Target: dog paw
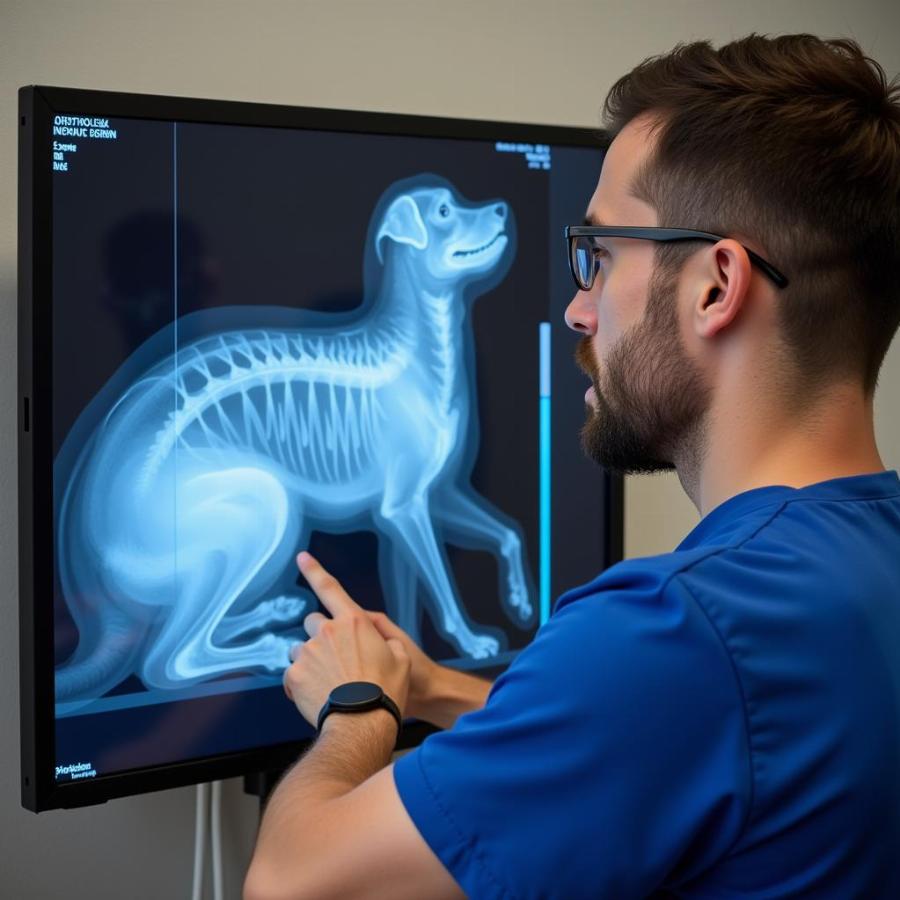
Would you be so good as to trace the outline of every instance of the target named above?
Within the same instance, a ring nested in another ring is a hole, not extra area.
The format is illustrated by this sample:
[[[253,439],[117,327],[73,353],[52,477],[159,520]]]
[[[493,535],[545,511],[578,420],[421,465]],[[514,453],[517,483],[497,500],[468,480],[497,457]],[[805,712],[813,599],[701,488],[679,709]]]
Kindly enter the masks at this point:
[[[499,642],[494,638],[484,635],[479,636],[473,635],[466,642],[464,649],[470,656],[476,659],[481,659],[496,656],[499,651]]]
[[[525,587],[519,585],[512,588],[508,598],[508,602],[511,608],[515,610],[520,620],[527,621],[532,616],[533,608],[527,591]]]
[[[307,604],[305,599],[288,596],[280,596],[261,603],[258,608],[270,622],[285,622],[297,619],[305,609]]]
[[[260,638],[258,645],[261,651],[259,662],[271,673],[282,671],[290,664],[290,649],[296,641],[278,634],[267,633]]]

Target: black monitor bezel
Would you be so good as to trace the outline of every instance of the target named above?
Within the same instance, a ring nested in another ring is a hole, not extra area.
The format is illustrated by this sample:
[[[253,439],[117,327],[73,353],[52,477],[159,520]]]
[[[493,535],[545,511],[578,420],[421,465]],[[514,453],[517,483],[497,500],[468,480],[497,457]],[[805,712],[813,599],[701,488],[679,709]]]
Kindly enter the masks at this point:
[[[482,120],[471,120],[100,91],[48,86],[26,86],[19,89],[18,252],[18,372],[20,695],[22,806],[35,811],[91,805],[130,795],[286,768],[308,744],[308,740],[107,775],[93,780],[58,785],[53,777],[55,736],[53,660],[53,561],[54,557],[51,431],[52,339],[52,145],[49,139],[53,115],[71,113],[144,119],[447,138],[501,140],[603,148],[604,133],[591,129]],[[600,548],[603,569],[623,558],[623,477],[604,473],[604,510],[606,545]],[[415,747],[434,727],[415,721],[404,726],[399,748]]]

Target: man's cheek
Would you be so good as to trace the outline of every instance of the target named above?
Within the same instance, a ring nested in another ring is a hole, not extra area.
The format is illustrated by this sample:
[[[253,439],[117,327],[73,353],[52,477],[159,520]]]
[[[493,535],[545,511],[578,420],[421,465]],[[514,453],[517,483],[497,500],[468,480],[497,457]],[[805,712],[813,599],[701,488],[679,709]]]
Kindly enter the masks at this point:
[[[613,303],[600,303],[597,319],[597,332],[594,338],[595,350],[604,351],[606,346],[614,341],[614,336],[621,333],[624,328],[624,324],[621,320],[621,312],[617,310]]]

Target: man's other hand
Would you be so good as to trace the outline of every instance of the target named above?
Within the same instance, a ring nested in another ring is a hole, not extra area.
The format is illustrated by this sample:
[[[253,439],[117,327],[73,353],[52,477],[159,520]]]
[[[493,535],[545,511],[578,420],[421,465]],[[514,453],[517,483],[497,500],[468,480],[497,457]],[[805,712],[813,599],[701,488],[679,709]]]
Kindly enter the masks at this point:
[[[407,711],[408,715],[437,725],[443,728],[451,728],[460,715],[482,708],[488,695],[491,685],[489,681],[434,662],[413,642],[409,635],[389,619],[383,612],[368,612],[367,614],[383,638],[388,641],[396,641],[402,646],[411,664]]]
[[[427,721],[431,721],[432,707],[436,692],[437,684],[442,668],[423,652],[408,634],[383,613],[370,611],[366,613],[382,637],[387,641],[396,641],[401,644],[411,664],[407,708],[407,715]]]

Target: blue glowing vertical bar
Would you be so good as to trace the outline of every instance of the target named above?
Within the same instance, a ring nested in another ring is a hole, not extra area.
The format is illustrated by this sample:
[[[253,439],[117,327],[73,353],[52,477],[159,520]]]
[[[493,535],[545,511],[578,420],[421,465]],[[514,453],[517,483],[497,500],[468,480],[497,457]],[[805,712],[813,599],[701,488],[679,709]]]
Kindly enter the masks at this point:
[[[177,222],[178,198],[177,159],[177,123],[173,123],[173,286],[174,308],[174,333],[173,337],[174,349],[173,355],[175,367],[177,371],[178,340],[178,226]],[[177,408],[177,388],[176,390],[176,410]]]
[[[551,586],[550,580],[551,564],[551,508],[550,504],[551,446],[550,411],[551,397],[551,342],[551,327],[549,322],[542,322],[539,326],[540,386],[540,452],[539,456],[540,480],[540,561],[539,569],[540,595],[540,624],[546,623],[550,614],[550,604]]]
[[[177,415],[178,405],[177,379],[178,363],[178,227],[177,219],[178,211],[177,131],[177,123],[173,122],[173,303],[174,307],[173,340],[173,417]],[[173,565],[174,571],[173,588],[178,582],[178,508],[177,485],[177,460],[178,440],[174,443],[173,478],[176,488],[173,492]]]

